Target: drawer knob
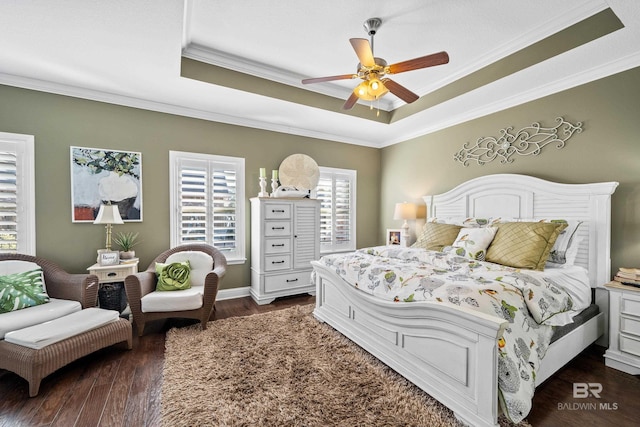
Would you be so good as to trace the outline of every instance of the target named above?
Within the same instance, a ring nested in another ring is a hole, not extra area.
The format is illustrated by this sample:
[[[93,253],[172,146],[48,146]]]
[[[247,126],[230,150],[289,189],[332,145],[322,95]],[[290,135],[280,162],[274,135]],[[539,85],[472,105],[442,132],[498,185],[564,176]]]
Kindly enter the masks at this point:
[[[272,230],[283,230],[286,228],[284,227],[272,227]]]
[[[272,261],[272,264],[282,264],[286,261],[282,260],[280,261]]]
[[[106,275],[109,277],[113,277],[117,275],[117,273],[113,272],[111,272]]]
[[[287,279],[286,281],[287,283],[294,282],[298,281],[297,277],[296,279]]]
[[[286,245],[282,244],[272,244],[272,247],[283,247]]]
[[[283,213],[286,212],[282,209],[272,209],[272,213]]]

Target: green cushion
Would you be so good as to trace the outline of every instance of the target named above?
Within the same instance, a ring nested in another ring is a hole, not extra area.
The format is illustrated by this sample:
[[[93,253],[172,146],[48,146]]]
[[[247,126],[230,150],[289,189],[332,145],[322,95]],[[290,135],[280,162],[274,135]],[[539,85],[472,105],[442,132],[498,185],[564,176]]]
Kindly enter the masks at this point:
[[[450,224],[427,222],[424,226],[422,231],[417,240],[411,247],[422,248],[429,250],[441,251],[444,246],[451,246],[456,239],[462,226]]]
[[[554,244],[560,232],[566,227],[566,223],[522,222],[511,222],[497,225],[498,230],[494,239],[487,250],[485,260],[511,267],[543,271],[545,263]]]
[[[44,285],[42,277],[42,270],[38,268],[33,270],[8,275],[0,276],[0,313],[5,313],[30,307],[42,304],[49,302],[49,298],[44,289]]]
[[[188,289],[191,287],[190,272],[190,265],[188,261],[184,261],[182,262],[177,262],[168,264],[160,263],[156,263],[156,273],[158,279],[156,289],[158,291],[171,291]]]

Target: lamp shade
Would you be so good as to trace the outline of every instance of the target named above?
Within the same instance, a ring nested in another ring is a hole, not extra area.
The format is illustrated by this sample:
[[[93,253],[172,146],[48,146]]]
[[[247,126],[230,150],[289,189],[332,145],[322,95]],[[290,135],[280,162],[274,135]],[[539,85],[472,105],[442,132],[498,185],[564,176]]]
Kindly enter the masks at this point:
[[[413,203],[409,203],[406,202],[402,203],[396,203],[394,213],[394,220],[401,220],[399,219],[405,220],[416,219],[417,211],[417,206]]]
[[[96,219],[94,220],[94,224],[124,224],[124,223],[119,213],[118,206],[116,205],[106,205],[102,204],[99,209]]]

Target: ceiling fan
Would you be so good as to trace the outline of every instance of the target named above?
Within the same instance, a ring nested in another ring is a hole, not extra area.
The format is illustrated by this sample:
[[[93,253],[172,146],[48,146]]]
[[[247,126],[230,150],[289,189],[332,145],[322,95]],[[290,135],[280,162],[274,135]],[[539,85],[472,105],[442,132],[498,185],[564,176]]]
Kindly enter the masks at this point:
[[[351,109],[359,99],[370,101],[376,100],[390,92],[407,103],[412,103],[420,97],[398,83],[384,76],[391,74],[396,74],[409,71],[449,63],[449,56],[445,51],[389,65],[386,61],[373,55],[374,36],[383,21],[379,18],[370,18],[364,22],[364,28],[371,38],[371,42],[363,38],[351,38],[350,42],[360,61],[357,68],[357,73],[306,79],[302,80],[302,84],[307,84],[338,80],[359,78],[363,80],[354,90],[343,106],[344,111]]]

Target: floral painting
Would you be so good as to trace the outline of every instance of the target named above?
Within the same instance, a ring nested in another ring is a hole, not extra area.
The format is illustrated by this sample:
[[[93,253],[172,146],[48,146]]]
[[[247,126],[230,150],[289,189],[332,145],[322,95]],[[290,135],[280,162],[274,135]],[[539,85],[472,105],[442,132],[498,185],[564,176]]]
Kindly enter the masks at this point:
[[[117,205],[121,216],[124,221],[142,221],[142,176],[141,153],[102,149],[78,147],[71,146],[70,150],[71,158],[71,177],[72,221],[77,222],[94,221],[99,210],[100,204],[109,204]]]

